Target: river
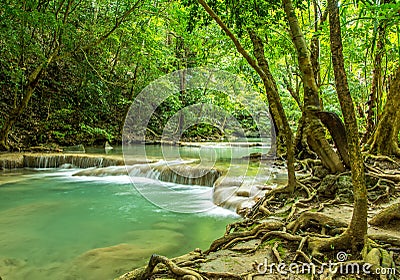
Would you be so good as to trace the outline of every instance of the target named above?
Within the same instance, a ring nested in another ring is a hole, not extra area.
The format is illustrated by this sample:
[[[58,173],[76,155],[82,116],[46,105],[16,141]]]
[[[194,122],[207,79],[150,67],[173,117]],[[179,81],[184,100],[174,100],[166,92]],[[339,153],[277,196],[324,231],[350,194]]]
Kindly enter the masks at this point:
[[[157,188],[158,181],[151,178],[124,175],[94,176],[72,176],[83,169],[69,168],[53,168],[51,169],[19,169],[3,171],[0,177],[0,276],[4,279],[11,280],[28,279],[32,280],[61,279],[111,279],[146,263],[151,254],[156,253],[171,257],[181,255],[196,248],[207,249],[212,240],[224,234],[225,225],[239,218],[234,212],[218,207],[213,207],[211,196],[203,196],[198,202],[208,206],[209,211],[189,214],[173,212],[161,208],[144,198],[133,185]],[[239,158],[250,151],[235,148],[239,153],[224,150],[202,151],[204,157],[211,158],[216,155],[220,164],[225,165],[228,158]],[[169,182],[169,188],[184,189],[188,198],[204,190],[205,186],[190,186]],[[201,153],[198,147],[185,147],[175,150],[186,158],[194,158]],[[148,155],[153,159],[160,155],[160,147],[150,145]],[[262,151],[256,146],[251,152]],[[183,202],[180,196],[179,200],[171,203]]]

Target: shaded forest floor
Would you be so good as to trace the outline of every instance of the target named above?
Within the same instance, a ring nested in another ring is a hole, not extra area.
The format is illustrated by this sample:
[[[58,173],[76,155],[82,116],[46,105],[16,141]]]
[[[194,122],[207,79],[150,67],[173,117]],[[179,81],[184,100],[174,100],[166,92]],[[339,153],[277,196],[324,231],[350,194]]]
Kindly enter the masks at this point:
[[[367,246],[362,258],[350,255],[350,249],[341,249],[331,248],[321,254],[315,254],[310,245],[314,239],[336,236],[344,232],[350,222],[353,208],[351,179],[350,172],[331,175],[315,161],[305,161],[298,164],[298,171],[309,174],[299,179],[296,192],[290,195],[272,191],[257,202],[255,206],[246,213],[243,219],[233,224],[227,225],[225,235],[214,241],[206,251],[196,250],[178,258],[171,259],[156,255],[150,256],[149,265],[121,275],[120,280],[137,279],[347,279],[399,279],[400,267],[400,162],[390,158],[366,155],[365,160],[369,204],[368,215],[369,226]]]

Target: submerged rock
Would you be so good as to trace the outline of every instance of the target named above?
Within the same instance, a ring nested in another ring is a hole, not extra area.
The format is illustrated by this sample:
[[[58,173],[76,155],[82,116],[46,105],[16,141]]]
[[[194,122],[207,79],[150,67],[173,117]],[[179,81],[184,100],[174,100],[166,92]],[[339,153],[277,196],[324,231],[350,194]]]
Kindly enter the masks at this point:
[[[83,279],[87,280],[108,279],[112,279],[138,266],[143,265],[147,262],[149,256],[155,253],[164,254],[170,254],[178,249],[180,245],[179,240],[182,240],[182,235],[176,232],[168,230],[153,230],[134,231],[127,233],[126,237],[135,241],[136,245],[128,243],[122,243],[106,247],[98,248],[87,251],[80,255],[72,262],[72,266],[69,270],[72,279]],[[142,241],[138,243],[138,239],[142,239]]]

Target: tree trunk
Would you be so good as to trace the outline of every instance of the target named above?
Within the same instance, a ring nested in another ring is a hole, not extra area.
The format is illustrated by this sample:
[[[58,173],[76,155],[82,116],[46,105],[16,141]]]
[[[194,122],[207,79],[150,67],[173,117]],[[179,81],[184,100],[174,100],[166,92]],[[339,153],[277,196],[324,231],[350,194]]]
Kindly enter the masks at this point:
[[[36,86],[37,82],[33,83],[29,83],[25,91],[24,90],[23,98],[20,104],[17,105],[12,111],[8,117],[9,118],[6,118],[3,126],[0,130],[0,151],[7,151],[11,148],[10,147],[8,143],[8,137],[11,130],[13,126],[19,117],[26,108],[33,93]]]
[[[288,187],[288,192],[293,192],[295,189],[295,170],[294,166],[295,158],[294,139],[292,131],[289,124],[281,102],[276,83],[270,71],[269,67],[268,62],[265,57],[264,46],[262,41],[253,30],[249,30],[249,34],[252,42],[254,50],[254,54],[260,67],[264,74],[265,75],[261,75],[266,91],[269,97],[268,99],[270,106],[276,110],[282,121],[281,127],[277,128],[284,132],[280,134],[284,136],[287,150],[287,157],[288,179],[289,182]],[[277,139],[278,142],[280,139]]]
[[[343,51],[339,13],[338,0],[328,0],[330,31],[330,41],[336,89],[344,118],[349,150],[349,154],[354,192],[354,208],[352,218],[349,226],[344,235],[349,235],[352,252],[357,256],[363,248],[367,233],[367,193],[365,181],[365,176],[363,159],[361,154],[357,122],[354,105],[349,89],[344,64]]]
[[[320,62],[319,64],[320,58],[320,42],[319,37],[322,30],[322,25],[326,20],[328,15],[327,13],[327,9],[321,16],[320,13],[320,9],[319,4],[317,0],[313,0],[314,12],[314,33],[311,40],[311,46],[310,57],[313,68],[314,75],[317,87],[319,88],[321,83]],[[321,99],[320,102],[321,104]]]
[[[378,154],[390,156],[394,155],[396,156],[400,156],[400,151],[398,143],[398,138],[400,127],[400,66],[396,72],[391,84],[382,116],[373,135],[372,136],[369,141],[369,152],[374,154]]]
[[[346,167],[350,168],[350,163],[348,151],[348,147],[346,131],[345,127],[343,123],[337,114],[333,112],[328,112],[322,111],[317,113],[319,118],[328,130],[332,137],[338,150],[340,156],[342,160]]]
[[[253,43],[254,53],[257,58],[256,62],[243,47],[232,32],[229,29],[207,4],[204,0],[198,0],[198,1],[206,11],[215,21],[233,42],[237,50],[247,61],[250,65],[259,75],[263,81],[266,91],[269,105],[275,122],[279,132],[286,141],[287,153],[288,177],[288,184],[287,191],[291,192],[295,190],[296,181],[294,169],[294,156],[293,135],[284,111],[276,85],[275,81],[269,70],[269,67],[266,59],[264,55],[264,49],[263,44],[259,37],[253,32],[249,31]]]
[[[316,113],[321,109],[319,99],[318,88],[316,82],[312,63],[305,39],[299,25],[297,17],[291,0],[282,0],[285,12],[290,28],[292,39],[297,51],[299,67],[302,74],[304,93],[304,101],[303,120],[306,125],[303,132],[306,133],[309,146],[318,156],[321,160],[324,166],[328,168],[332,173],[343,172],[345,168],[340,159],[328,142],[325,136],[325,130]]]
[[[378,98],[381,94],[382,90],[382,61],[384,53],[386,29],[382,19],[379,25],[378,30],[378,42],[377,42],[375,55],[374,64],[373,74],[370,93],[368,103],[366,131],[363,138],[364,143],[368,141],[374,131],[375,125],[376,110]]]

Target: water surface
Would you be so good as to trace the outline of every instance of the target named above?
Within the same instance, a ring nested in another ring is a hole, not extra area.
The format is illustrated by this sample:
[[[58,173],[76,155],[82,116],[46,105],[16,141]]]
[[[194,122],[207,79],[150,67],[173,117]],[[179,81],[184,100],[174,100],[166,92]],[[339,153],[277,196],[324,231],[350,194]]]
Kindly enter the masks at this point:
[[[174,213],[158,208],[146,200],[133,188],[128,176],[88,177],[71,177],[76,170],[21,170],[10,172],[3,172],[0,178],[0,276],[7,280],[20,279],[111,279],[131,269],[145,264],[153,252],[171,257],[180,255],[199,247],[206,250],[211,241],[224,233],[225,225],[237,218],[232,212],[217,207],[208,213],[188,214]],[[150,187],[152,182],[145,178],[137,178],[135,183],[140,185],[141,181]],[[188,195],[205,187],[191,186],[188,190]],[[177,188],[188,188],[188,186],[173,185]],[[206,197],[204,203],[210,203]]]

